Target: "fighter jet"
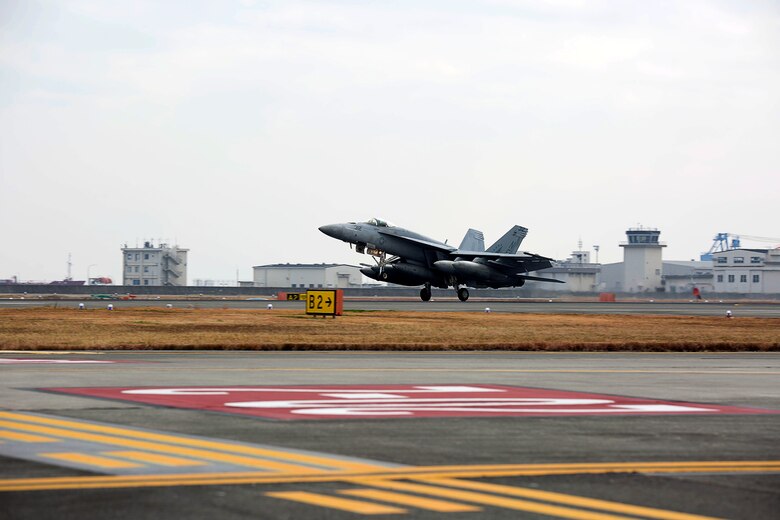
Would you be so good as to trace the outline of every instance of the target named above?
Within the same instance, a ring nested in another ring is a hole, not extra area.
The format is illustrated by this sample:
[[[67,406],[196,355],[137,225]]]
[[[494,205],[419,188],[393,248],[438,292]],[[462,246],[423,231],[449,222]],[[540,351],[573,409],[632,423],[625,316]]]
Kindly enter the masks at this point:
[[[461,302],[469,298],[468,287],[482,288],[521,287],[528,280],[565,283],[555,279],[531,276],[527,273],[552,267],[552,259],[531,253],[517,251],[528,230],[521,226],[514,226],[500,239],[485,251],[483,232],[470,228],[458,248],[372,217],[368,222],[355,222],[324,225],[318,229],[329,236],[354,245],[357,252],[374,256],[375,264],[362,264],[361,272],[370,278],[395,284],[411,286],[424,285],[419,294],[422,301],[429,301],[431,297],[431,287],[445,288],[454,287]]]

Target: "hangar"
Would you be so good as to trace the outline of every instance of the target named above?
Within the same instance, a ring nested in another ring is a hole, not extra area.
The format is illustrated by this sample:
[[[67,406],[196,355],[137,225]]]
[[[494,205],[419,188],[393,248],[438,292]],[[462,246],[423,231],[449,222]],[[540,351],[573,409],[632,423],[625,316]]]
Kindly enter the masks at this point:
[[[286,264],[272,264],[253,267],[253,279],[255,287],[315,288],[344,288],[361,287],[363,283],[363,276],[358,267],[345,264]]]

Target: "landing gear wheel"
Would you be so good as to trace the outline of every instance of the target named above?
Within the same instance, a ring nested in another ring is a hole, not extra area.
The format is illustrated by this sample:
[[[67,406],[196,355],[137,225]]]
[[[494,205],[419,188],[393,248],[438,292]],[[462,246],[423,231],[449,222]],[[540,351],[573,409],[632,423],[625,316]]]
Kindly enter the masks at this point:
[[[422,301],[426,302],[430,300],[431,298],[431,289],[427,287],[425,287],[421,289],[420,293],[420,297]]]
[[[468,289],[464,288],[460,288],[457,292],[457,297],[458,295],[459,300],[464,302],[468,300],[469,296],[469,292]]]

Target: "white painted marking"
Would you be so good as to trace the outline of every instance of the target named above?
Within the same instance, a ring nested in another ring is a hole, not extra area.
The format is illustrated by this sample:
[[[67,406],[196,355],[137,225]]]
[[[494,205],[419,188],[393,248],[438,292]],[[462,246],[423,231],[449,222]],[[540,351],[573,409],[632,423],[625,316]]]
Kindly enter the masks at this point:
[[[605,408],[597,409],[583,407],[597,405],[611,405],[614,401],[602,399],[564,399],[542,398],[500,398],[496,399],[478,398],[435,398],[423,399],[401,398],[384,398],[363,400],[353,399],[293,401],[253,401],[225,403],[225,407],[264,409],[286,409],[295,414],[320,415],[412,415],[416,412],[457,412],[480,413],[584,413],[588,412],[601,413],[632,411]],[[537,406],[577,406],[581,408],[534,408]]]
[[[357,393],[353,394],[335,393],[323,393],[322,396],[325,397],[332,397],[342,399],[385,399],[404,398],[404,396],[396,394],[388,393]]]
[[[634,405],[614,405],[614,407],[632,411],[645,412],[686,412],[684,413],[693,412],[711,412],[715,410],[708,408],[700,408],[677,405],[657,404],[638,404]]]
[[[167,388],[122,390],[123,394],[144,395],[225,395],[235,392],[262,392],[285,393],[314,393],[322,395],[335,393],[340,394],[366,394],[366,389],[334,389],[312,388],[290,388],[278,387],[274,388],[258,387],[242,387],[238,388],[226,387],[210,387],[206,388]],[[376,393],[387,394],[401,393],[405,394],[414,393],[465,393],[488,392],[506,392],[505,389],[486,388],[463,386],[415,386],[414,389],[378,390],[372,390]]]

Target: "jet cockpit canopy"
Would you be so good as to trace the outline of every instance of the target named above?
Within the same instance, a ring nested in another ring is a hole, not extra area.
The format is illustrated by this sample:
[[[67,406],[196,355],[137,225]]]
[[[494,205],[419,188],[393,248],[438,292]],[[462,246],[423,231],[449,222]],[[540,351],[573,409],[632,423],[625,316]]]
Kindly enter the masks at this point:
[[[367,221],[368,224],[379,227],[394,227],[392,224],[386,221],[380,219],[374,218],[372,218]]]

